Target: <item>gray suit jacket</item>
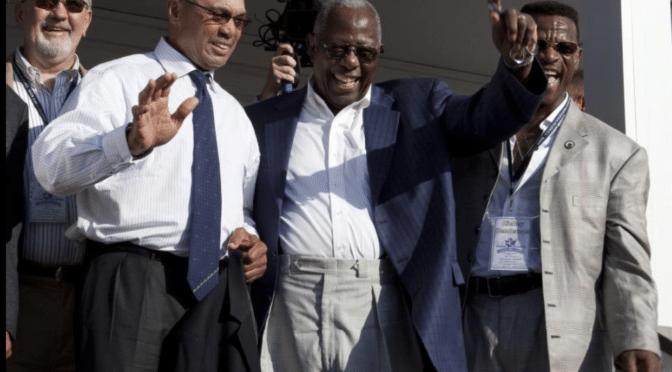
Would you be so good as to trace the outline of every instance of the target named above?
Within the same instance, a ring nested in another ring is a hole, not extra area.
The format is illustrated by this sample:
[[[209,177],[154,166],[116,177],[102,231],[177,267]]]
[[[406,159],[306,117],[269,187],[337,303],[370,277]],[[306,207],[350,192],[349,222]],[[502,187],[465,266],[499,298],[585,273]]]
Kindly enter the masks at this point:
[[[540,193],[540,226],[543,290],[549,359],[552,371],[613,371],[613,357],[628,349],[646,349],[660,354],[657,332],[657,292],[651,274],[650,255],[645,216],[649,185],[648,160],[644,149],[626,136],[590,115],[583,113],[572,104],[555,140],[544,168]],[[457,220],[458,260],[464,272],[469,272],[478,238],[478,230],[498,174],[502,145],[472,157],[453,159],[453,170]]]

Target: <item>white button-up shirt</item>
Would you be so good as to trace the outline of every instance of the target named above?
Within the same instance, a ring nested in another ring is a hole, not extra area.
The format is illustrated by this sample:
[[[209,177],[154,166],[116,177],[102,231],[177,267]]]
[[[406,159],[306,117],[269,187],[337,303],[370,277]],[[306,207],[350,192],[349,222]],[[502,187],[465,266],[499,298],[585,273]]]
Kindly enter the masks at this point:
[[[350,259],[376,259],[380,257],[381,251],[375,227],[372,221],[373,211],[372,207],[363,122],[363,110],[369,106],[371,94],[370,87],[364,98],[344,108],[335,117],[323,100],[313,89],[311,79],[296,129],[290,154],[280,228],[280,239],[284,254]]]
[[[147,248],[173,252],[181,257],[188,254],[188,226],[193,156],[193,137],[192,114],[187,116],[176,136],[164,145],[156,147],[145,157],[134,161],[127,144],[126,127],[133,119],[131,108],[138,103],[138,95],[151,79],[156,79],[166,72],[175,72],[177,79],[171,88],[168,105],[172,113],[184,100],[195,95],[196,88],[187,73],[197,69],[188,59],[162,39],[152,53],[130,56],[106,63],[90,70],[63,108],[61,116],[46,128],[32,148],[37,178],[48,191],[59,194],[77,193],[77,216],[76,235],[107,243],[128,241]],[[252,233],[256,233],[251,216],[252,203],[259,161],[259,151],[254,130],[241,105],[210,78],[208,90],[212,98],[220,168],[222,205],[221,231],[222,257],[227,253],[223,244],[236,227],[242,226]]]

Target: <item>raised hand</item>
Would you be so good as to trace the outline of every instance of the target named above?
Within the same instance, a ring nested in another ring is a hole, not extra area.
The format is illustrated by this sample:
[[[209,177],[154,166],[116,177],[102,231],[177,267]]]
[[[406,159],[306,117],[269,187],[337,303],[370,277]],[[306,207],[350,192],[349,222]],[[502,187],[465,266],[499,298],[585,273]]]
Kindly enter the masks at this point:
[[[126,136],[132,156],[141,156],[155,147],[160,146],[168,142],[176,135],[184,120],[195,108],[199,102],[196,97],[190,97],[183,102],[174,113],[170,113],[168,106],[168,100],[170,88],[177,78],[174,73],[167,73],[155,80],[150,80],[147,85],[139,94],[138,100],[139,104],[132,107],[133,121],[131,129]]]
[[[282,80],[294,83],[296,78],[296,73],[295,69],[297,62],[294,58],[294,52],[293,47],[289,44],[281,43],[278,47],[274,55],[271,60],[271,64],[265,85],[260,95],[260,100],[271,98],[276,96],[280,90]]]
[[[501,0],[489,0],[490,18],[493,42],[499,51],[506,65],[513,69],[518,69],[523,70],[523,75],[526,77],[530,70],[530,64],[533,58],[533,54],[536,50],[537,36],[537,27],[535,22],[531,16],[520,12],[514,9],[509,9],[503,10]]]

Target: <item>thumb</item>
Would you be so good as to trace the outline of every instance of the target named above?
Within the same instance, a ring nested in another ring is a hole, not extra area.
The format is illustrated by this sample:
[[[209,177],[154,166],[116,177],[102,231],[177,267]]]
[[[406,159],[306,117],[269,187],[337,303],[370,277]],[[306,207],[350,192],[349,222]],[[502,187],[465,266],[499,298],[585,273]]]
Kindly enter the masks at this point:
[[[189,114],[194,110],[199,103],[199,99],[195,97],[190,97],[185,100],[177,109],[171,116],[173,120],[177,121],[180,125]]]
[[[502,7],[501,0],[488,0],[488,7],[490,10],[490,22],[493,27],[496,25],[498,26],[502,18],[501,16],[503,12]]]

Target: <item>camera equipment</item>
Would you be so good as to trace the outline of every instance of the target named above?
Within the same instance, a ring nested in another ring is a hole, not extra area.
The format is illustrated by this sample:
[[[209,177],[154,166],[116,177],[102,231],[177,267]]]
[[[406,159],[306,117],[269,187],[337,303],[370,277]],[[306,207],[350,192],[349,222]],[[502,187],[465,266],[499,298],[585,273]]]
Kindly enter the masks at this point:
[[[264,46],[264,50],[275,51],[280,43],[287,43],[291,44],[295,52],[295,58],[299,63],[296,68],[298,73],[299,67],[312,67],[312,62],[307,48],[306,39],[307,35],[312,32],[313,27],[317,13],[321,5],[320,1],[315,0],[277,0],[282,3],[287,1],[287,5],[281,15],[278,10],[270,9],[265,14],[267,22],[262,25],[259,29],[259,40],[254,41],[253,46]],[[292,85],[288,82],[283,82],[282,89],[283,93],[291,92]]]

